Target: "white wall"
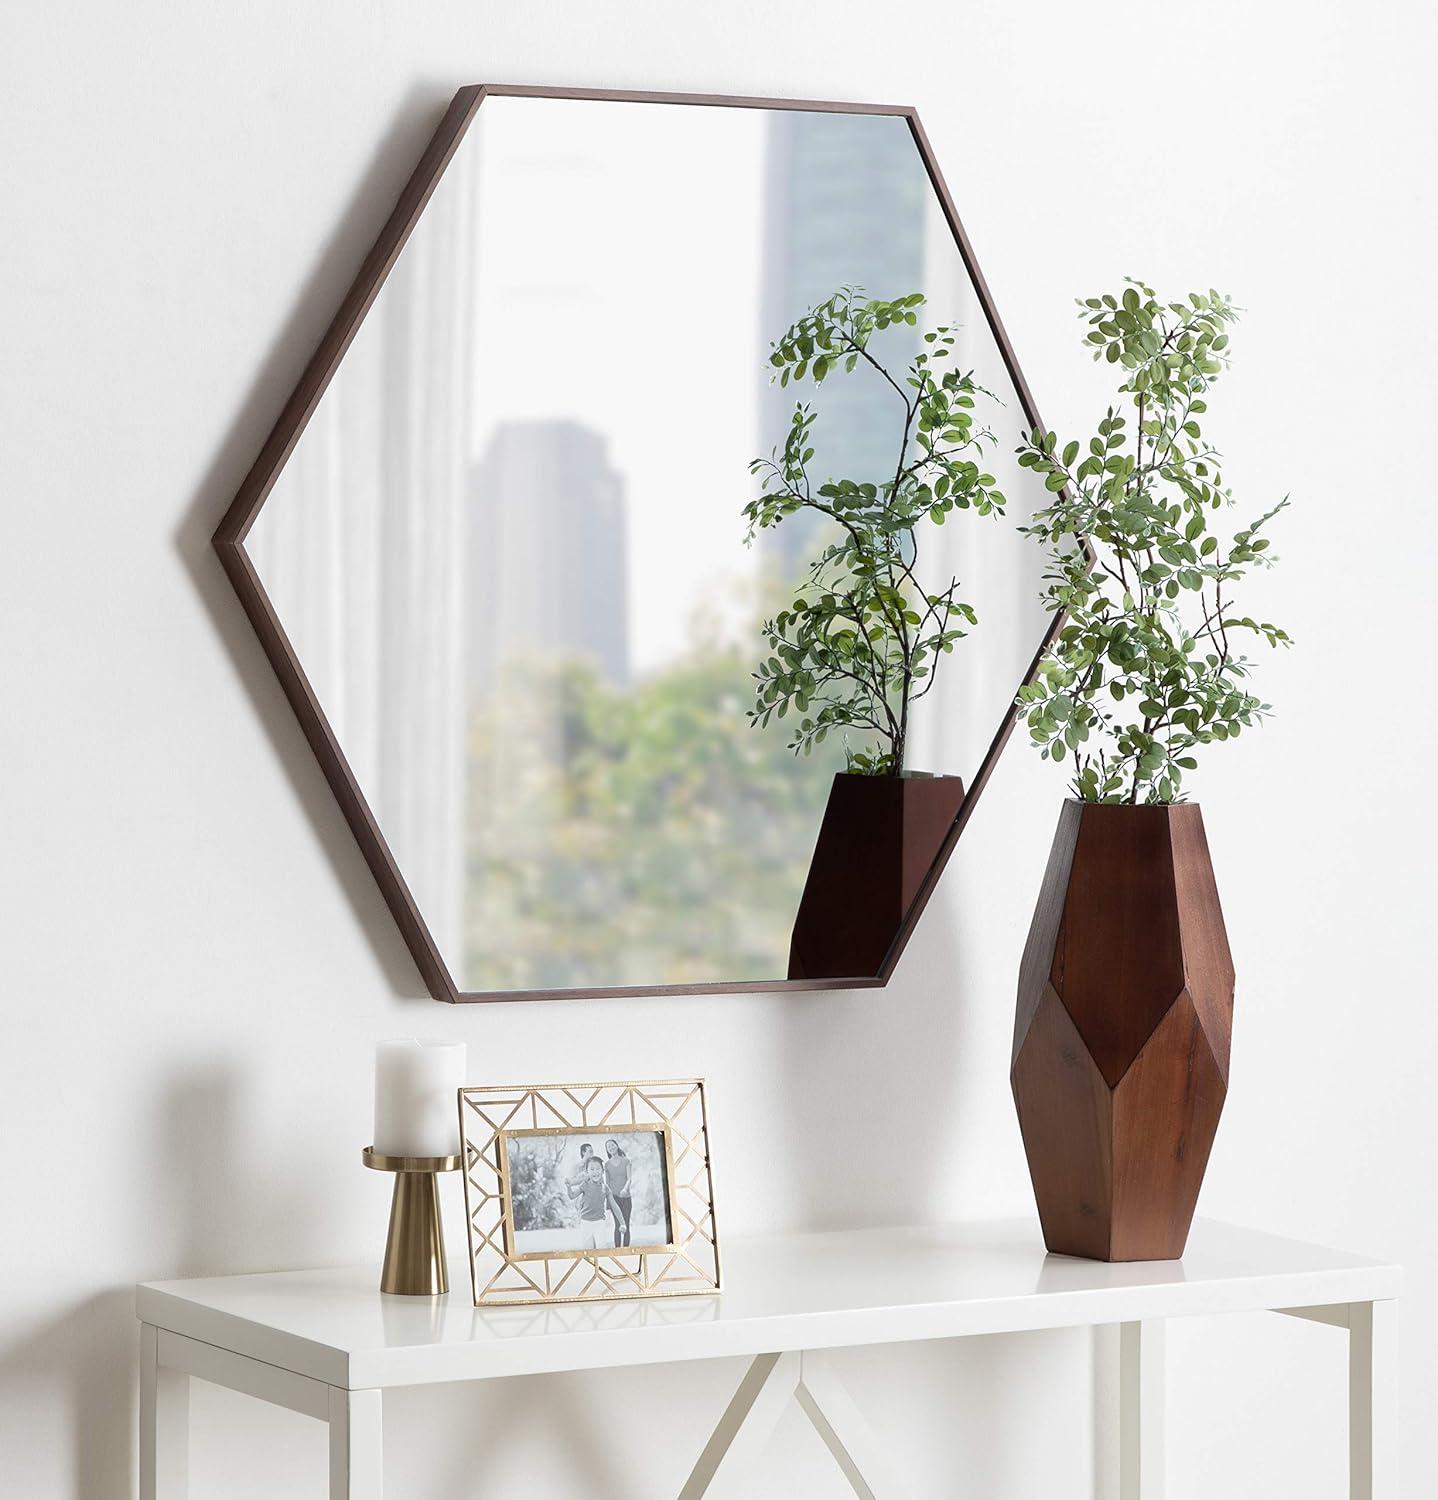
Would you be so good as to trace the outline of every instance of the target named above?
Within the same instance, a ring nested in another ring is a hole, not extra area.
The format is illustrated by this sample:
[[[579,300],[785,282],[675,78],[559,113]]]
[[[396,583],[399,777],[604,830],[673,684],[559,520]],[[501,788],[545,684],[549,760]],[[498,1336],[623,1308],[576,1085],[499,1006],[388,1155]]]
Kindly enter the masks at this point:
[[[720,1209],[730,1233],[780,1223],[838,1224],[1028,1211],[1028,1188],[1005,1084],[1013,979],[1062,786],[1018,745],[1009,753],[892,987],[883,994],[443,1009],[428,1000],[208,546],[208,538],[455,84],[484,79],[913,101],[920,106],[1044,412],[1057,427],[1092,421],[1103,381],[1081,358],[1069,300],[1135,271],[1173,289],[1217,283],[1250,309],[1216,419],[1236,486],[1258,504],[1291,489],[1282,567],[1259,597],[1300,643],[1263,678],[1281,714],[1261,735],[1213,757],[1200,785],[1241,979],[1232,1093],[1202,1209],[1207,1213],[1402,1257],[1412,1269],[1404,1313],[1404,1496],[1433,1494],[1437,1245],[1431,1064],[1438,1038],[1431,963],[1434,709],[1415,667],[1428,636],[1433,571],[1429,291],[1433,238],[1435,12],[1427,5],[861,2],[681,5],[671,0],[320,0],[235,4],[11,0],[0,21],[0,609],[4,610],[0,695],[0,1490],[32,1500],[129,1497],[133,1464],[130,1283],[139,1278],[356,1260],[378,1250],[385,1188],[360,1168],[373,1040],[413,1028],[468,1039],[477,1077],[707,1073],[718,1111]],[[696,1367],[397,1400],[387,1435],[396,1496],[671,1494],[735,1372]],[[853,1381],[879,1426],[896,1434],[924,1494],[1064,1498],[1087,1493],[1086,1345],[1069,1336],[855,1357]],[[1341,1496],[1341,1353],[1324,1331],[1272,1320],[1185,1325],[1174,1333],[1171,1496]],[[198,1403],[199,1495],[314,1495],[323,1457],[317,1430],[214,1393]],[[814,1442],[792,1423],[777,1443],[772,1495],[838,1492],[796,1477]],[[666,1438],[636,1452],[623,1436],[637,1412],[662,1414]]]

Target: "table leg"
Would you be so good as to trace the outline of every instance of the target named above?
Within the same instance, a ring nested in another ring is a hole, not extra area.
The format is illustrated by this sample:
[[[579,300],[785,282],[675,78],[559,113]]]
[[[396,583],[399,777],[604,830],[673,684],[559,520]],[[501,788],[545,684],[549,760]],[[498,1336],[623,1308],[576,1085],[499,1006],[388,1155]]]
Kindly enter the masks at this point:
[[[139,1500],[185,1500],[189,1492],[189,1415],[190,1375],[159,1363],[159,1334],[155,1325],[141,1324],[139,1443]]]
[[[800,1361],[797,1353],[774,1352],[755,1357],[679,1495],[679,1500],[714,1500],[728,1491],[735,1496],[753,1492],[746,1487],[751,1470],[793,1395],[799,1379]]]
[[[349,1390],[331,1386],[329,1408],[329,1442],[330,1500],[382,1500],[383,1485],[382,1440],[382,1392],[378,1389]]]
[[[1394,1474],[1393,1373],[1396,1309],[1392,1300],[1275,1309],[1282,1314],[1347,1330],[1349,1363],[1349,1491],[1351,1500],[1390,1500],[1398,1493]]]
[[[1164,1489],[1164,1324],[1160,1321],[1122,1323],[1119,1333],[1119,1500],[1162,1500]]]
[[[1393,1376],[1395,1332],[1395,1304],[1388,1301],[1349,1304],[1348,1313],[1349,1336],[1350,1500],[1393,1500],[1397,1493],[1394,1471]]]
[[[909,1493],[883,1446],[822,1353],[810,1352],[801,1355],[800,1379],[795,1394],[800,1405],[846,1477],[858,1500],[902,1500]]]
[[[858,1500],[902,1500],[907,1492],[882,1446],[835,1373],[823,1352],[766,1353],[755,1358],[679,1495],[679,1500],[717,1500],[721,1497],[746,1497],[761,1492],[755,1478],[764,1448],[792,1398],[796,1401],[834,1458]]]

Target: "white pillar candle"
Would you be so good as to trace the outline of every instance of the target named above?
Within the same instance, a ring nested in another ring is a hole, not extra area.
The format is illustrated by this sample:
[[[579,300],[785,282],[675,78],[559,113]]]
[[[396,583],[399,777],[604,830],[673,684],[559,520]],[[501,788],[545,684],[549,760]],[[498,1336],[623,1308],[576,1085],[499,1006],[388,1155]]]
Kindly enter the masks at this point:
[[[466,1044],[406,1038],[378,1043],[376,1059],[373,1147],[381,1155],[431,1157],[453,1155],[460,1151],[456,1092],[464,1083]]]

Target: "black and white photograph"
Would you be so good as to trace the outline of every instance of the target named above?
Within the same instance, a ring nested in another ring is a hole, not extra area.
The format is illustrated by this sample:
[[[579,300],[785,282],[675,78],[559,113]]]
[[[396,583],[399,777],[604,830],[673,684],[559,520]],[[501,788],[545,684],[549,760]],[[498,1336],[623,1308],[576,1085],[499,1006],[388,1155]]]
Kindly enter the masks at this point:
[[[505,1133],[504,1142],[510,1254],[516,1259],[669,1245],[673,1241],[664,1130],[647,1125],[598,1131],[583,1129]]]

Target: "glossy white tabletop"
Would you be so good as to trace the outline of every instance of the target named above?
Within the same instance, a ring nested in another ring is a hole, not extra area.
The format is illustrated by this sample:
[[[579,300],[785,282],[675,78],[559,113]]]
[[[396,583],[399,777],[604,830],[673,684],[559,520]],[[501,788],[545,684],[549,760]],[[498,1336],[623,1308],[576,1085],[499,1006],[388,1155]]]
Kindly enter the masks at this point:
[[[1205,1220],[1195,1224],[1184,1260],[1113,1265],[1046,1254],[1035,1223],[1020,1221],[736,1239],[723,1244],[724,1289],[720,1294],[649,1301],[478,1310],[472,1307],[463,1261],[453,1268],[458,1286],[444,1299],[382,1296],[375,1266],[147,1283],[137,1289],[137,1314],[148,1323],[337,1385],[354,1387],[406,1385],[801,1349],[851,1346],[1191,1315],[1388,1299],[1399,1295],[1401,1275],[1396,1266]]]

